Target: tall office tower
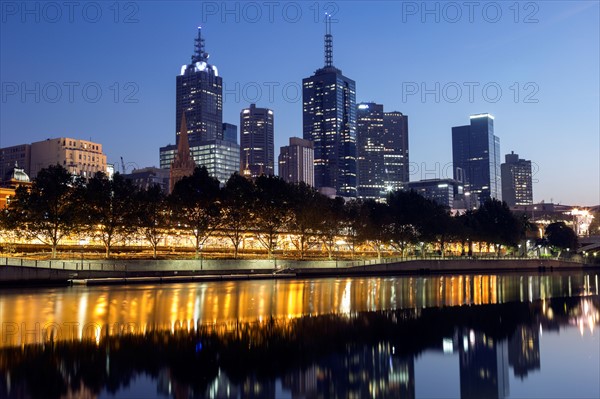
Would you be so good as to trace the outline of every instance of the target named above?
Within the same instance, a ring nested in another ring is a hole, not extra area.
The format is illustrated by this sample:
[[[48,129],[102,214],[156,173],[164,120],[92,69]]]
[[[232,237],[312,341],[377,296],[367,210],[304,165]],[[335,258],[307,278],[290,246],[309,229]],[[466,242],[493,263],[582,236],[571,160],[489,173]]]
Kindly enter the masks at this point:
[[[229,123],[223,123],[223,140],[229,142],[237,144],[238,141],[237,136],[237,126]]]
[[[533,204],[532,179],[532,168],[530,160],[520,159],[518,155],[511,151],[511,154],[505,154],[505,163],[501,164],[502,197],[509,207],[513,207],[516,205],[528,205]]]
[[[333,50],[331,30],[331,20],[329,16],[326,21],[325,48],[325,65],[308,78],[303,79],[303,138],[313,142],[314,148],[315,187],[319,189],[324,188],[334,188],[337,195],[349,197],[357,197],[356,140],[356,95],[355,82],[343,75],[342,71],[333,66]]]
[[[279,169],[279,176],[287,182],[292,183],[304,182],[310,186],[314,186],[314,149],[311,141],[295,137],[289,138],[289,145],[281,147],[278,159]]]
[[[408,130],[407,117],[399,112],[383,113],[383,105],[372,103],[360,103],[357,108],[357,158],[358,180],[358,196],[362,198],[384,198],[392,191],[402,188],[403,183],[408,182]]]
[[[222,80],[215,66],[208,64],[209,55],[204,50],[204,40],[201,36],[201,29],[198,27],[198,36],[195,40],[195,51],[190,64],[182,66],[181,73],[176,80],[176,122],[178,129],[176,135],[176,143],[179,143],[180,136],[181,118],[184,113],[187,121],[188,140],[191,156],[197,165],[205,166],[211,176],[217,178],[223,184],[239,167],[239,148],[236,137],[237,133],[235,125],[222,123]],[[160,168],[170,168],[178,151],[178,145],[170,144],[160,148]]]
[[[501,200],[500,149],[500,142],[498,137],[494,135],[494,117],[489,114],[470,115],[470,125],[456,127],[452,127],[453,165],[453,171],[454,179],[464,183],[465,192],[477,197],[479,204],[483,203],[488,199],[493,198]]]
[[[201,140],[223,139],[222,112],[222,79],[218,74],[216,66],[208,64],[209,53],[205,52],[204,40],[201,35],[201,29],[199,26],[197,38],[195,40],[195,51],[190,64],[182,66],[180,75],[176,79],[176,121],[177,143],[179,139],[179,128],[181,124],[181,116],[185,112],[187,120],[188,140],[191,147],[195,146]]]
[[[179,137],[177,149],[174,159],[170,167],[169,188],[169,193],[171,193],[176,183],[184,177],[192,175],[196,165],[190,154],[190,150],[186,125],[186,118],[185,113],[183,113],[181,119],[180,137]]]
[[[274,175],[274,118],[272,110],[265,108],[257,108],[255,104],[251,104],[249,108],[243,109],[240,114],[240,172],[249,171],[249,177],[255,178],[261,175]]]
[[[387,171],[385,183],[386,187],[396,190],[401,188],[403,183],[409,182],[409,143],[408,116],[396,111],[384,112],[384,137],[385,143],[384,162]]]
[[[384,176],[386,172],[384,161],[385,146],[383,112],[383,105],[372,103],[360,103],[357,107],[357,158],[358,182],[357,193],[360,198],[379,198],[385,196]]]

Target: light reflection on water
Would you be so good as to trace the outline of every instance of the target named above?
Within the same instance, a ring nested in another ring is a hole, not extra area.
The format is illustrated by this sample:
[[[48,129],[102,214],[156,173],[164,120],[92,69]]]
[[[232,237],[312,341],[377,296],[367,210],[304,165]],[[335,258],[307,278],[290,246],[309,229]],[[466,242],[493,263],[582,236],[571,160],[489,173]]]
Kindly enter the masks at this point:
[[[0,397],[40,396],[103,397],[411,397],[510,398],[564,396],[599,397],[600,364],[598,275],[581,273],[553,274],[470,275],[216,282],[187,284],[10,290],[0,293],[1,346],[0,353]],[[554,373],[562,368],[580,370],[566,382]],[[39,379],[55,386],[37,392]],[[44,374],[35,378],[35,369]]]
[[[598,275],[537,275],[459,275],[385,278],[357,278],[310,280],[280,280],[213,282],[197,284],[182,284],[112,287],[80,287],[10,291],[0,294],[0,313],[2,317],[1,346],[10,346],[43,342],[45,337],[68,340],[86,338],[96,340],[101,330],[103,336],[126,331],[138,333],[159,330],[197,329],[198,325],[261,321],[271,318],[296,318],[301,316],[330,314],[351,315],[359,312],[404,309],[418,309],[449,306],[498,304],[510,302],[527,302],[555,297],[598,294]]]

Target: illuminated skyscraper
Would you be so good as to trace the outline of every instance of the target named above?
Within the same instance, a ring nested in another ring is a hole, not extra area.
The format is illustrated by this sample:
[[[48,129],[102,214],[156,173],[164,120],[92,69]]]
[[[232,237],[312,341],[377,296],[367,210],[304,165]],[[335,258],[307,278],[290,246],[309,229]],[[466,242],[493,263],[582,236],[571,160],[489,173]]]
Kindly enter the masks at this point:
[[[508,206],[513,207],[517,205],[529,205],[533,204],[532,180],[532,168],[531,161],[519,158],[518,154],[511,153],[505,155],[505,163],[501,164],[502,190],[502,199],[506,202]]]
[[[287,182],[292,183],[304,182],[310,186],[314,186],[314,155],[313,142],[295,137],[289,138],[289,145],[281,147],[278,160],[279,168],[279,176]]]
[[[333,66],[333,51],[331,29],[331,18],[327,17],[325,40],[325,66],[319,69],[310,77],[303,79],[303,138],[312,141],[314,145],[314,161],[315,187],[319,189],[326,187],[334,188],[339,196],[356,197],[357,193],[356,140],[356,95],[355,82],[343,75],[341,71]]]
[[[501,191],[500,158],[500,139],[494,135],[494,117],[489,114],[470,115],[470,125],[456,127],[452,127],[453,167],[454,179],[464,183],[464,191],[472,196],[477,196],[480,204],[491,198],[502,200]]]
[[[198,28],[198,35],[195,41],[195,50],[191,63],[182,66],[180,74],[176,79],[176,143],[179,143],[180,135],[181,118],[184,113],[187,121],[186,125],[191,156],[196,165],[205,166],[211,175],[223,183],[239,168],[239,147],[235,138],[235,125],[223,124],[222,117],[222,79],[218,74],[217,67],[208,63],[209,54],[205,52],[204,41],[201,35],[201,28]],[[160,148],[160,168],[170,168],[178,149],[177,145],[170,144]]]
[[[257,108],[255,104],[251,104],[249,108],[243,109],[240,114],[240,173],[247,169],[250,173],[250,177],[255,178],[261,175],[274,175],[274,116],[272,110],[265,108]]]
[[[191,58],[191,63],[182,66],[180,74],[176,78],[176,121],[177,143],[179,139],[179,128],[181,124],[181,116],[185,111],[190,145],[193,148],[201,140],[223,139],[222,79],[218,74],[217,67],[208,63],[209,54],[205,51],[204,40],[201,35],[201,30],[199,26],[197,38],[195,40],[195,51]]]
[[[402,188],[403,183],[408,182],[408,128],[407,117],[399,112],[383,112],[383,105],[374,103],[360,103],[357,108],[357,158],[358,180],[358,196],[362,198],[384,198],[392,191]]]

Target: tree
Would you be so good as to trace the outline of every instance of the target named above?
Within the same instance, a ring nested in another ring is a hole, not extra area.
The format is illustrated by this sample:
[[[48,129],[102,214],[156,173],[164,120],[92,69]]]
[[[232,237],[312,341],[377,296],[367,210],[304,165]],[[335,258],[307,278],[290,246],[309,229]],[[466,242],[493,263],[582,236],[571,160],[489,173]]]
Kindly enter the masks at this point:
[[[478,224],[478,221],[473,210],[467,210],[466,212],[457,216],[457,235],[462,242],[463,250],[464,255],[464,248],[467,247],[467,255],[472,257],[473,253],[473,242],[479,240],[479,234],[480,228]]]
[[[321,211],[318,207],[320,194],[313,188],[303,182],[301,182],[292,186],[293,197],[292,198],[292,219],[290,223],[290,231],[296,235],[296,240],[292,240],[293,244],[300,253],[300,259],[304,259],[307,250],[317,242],[317,233],[320,221],[322,216]]]
[[[80,199],[78,195],[78,188],[82,182],[77,178],[71,176],[66,169],[59,165],[52,165],[47,168],[41,170],[33,182],[30,190],[21,185],[17,190],[15,196],[10,202],[7,209],[5,221],[6,225],[19,230],[29,238],[35,238],[52,247],[52,258],[56,258],[58,244],[65,237],[77,231],[80,226],[78,222]]]
[[[340,232],[344,217],[344,200],[340,196],[333,199],[323,196],[318,196],[317,207],[321,216],[317,227],[318,235],[328,255],[328,259],[332,259],[336,244],[336,239]]]
[[[498,253],[501,245],[516,246],[524,233],[523,226],[523,222],[512,213],[505,202],[494,199],[489,199],[479,209],[475,211],[475,217],[477,220],[480,231],[481,238],[487,243],[491,243],[498,244]]]
[[[104,245],[106,258],[110,257],[113,246],[117,243],[125,241],[136,230],[136,212],[138,207],[135,202],[137,189],[130,180],[126,179],[119,172],[115,173],[111,180],[104,172],[98,172],[88,181],[83,193],[85,214],[84,219],[84,224],[89,234],[99,239]]]
[[[255,215],[255,186],[251,181],[234,172],[221,191],[222,203],[223,230],[225,235],[231,240],[234,248],[234,258],[237,258],[240,244],[244,236],[244,232],[251,226],[251,222]]]
[[[136,225],[141,233],[151,245],[153,252],[153,258],[157,258],[157,246],[166,234],[170,219],[168,202],[166,196],[158,185],[154,185],[145,190],[139,190],[137,201],[138,207],[136,215],[137,219]]]
[[[545,237],[549,245],[559,249],[558,257],[560,255],[561,251],[566,249],[569,250],[575,250],[578,245],[578,240],[577,236],[574,231],[563,222],[556,222],[548,225],[545,230]]]
[[[359,230],[358,234],[361,240],[366,241],[376,252],[379,260],[381,258],[381,253],[384,246],[389,240],[392,222],[389,207],[386,203],[382,203],[371,200],[365,200],[362,205],[360,215],[362,221],[359,225]]]
[[[397,191],[390,194],[388,198],[388,202],[390,213],[390,244],[399,250],[403,257],[407,247],[412,244],[415,244],[425,237],[425,228],[430,222],[432,215],[432,210],[435,204],[414,191]]]
[[[255,180],[256,192],[255,217],[253,226],[256,230],[256,234],[258,239],[268,252],[268,257],[271,258],[273,251],[277,246],[279,234],[288,226],[292,216],[290,205],[292,193],[291,186],[282,179],[278,177],[261,175]]]
[[[194,236],[195,252],[195,257],[198,258],[203,244],[220,225],[221,221],[221,216],[219,208],[220,185],[218,180],[210,176],[206,168],[202,167],[196,167],[192,175],[183,178],[175,184],[173,191],[170,196],[170,201],[173,218],[173,223],[179,228],[189,231]]]

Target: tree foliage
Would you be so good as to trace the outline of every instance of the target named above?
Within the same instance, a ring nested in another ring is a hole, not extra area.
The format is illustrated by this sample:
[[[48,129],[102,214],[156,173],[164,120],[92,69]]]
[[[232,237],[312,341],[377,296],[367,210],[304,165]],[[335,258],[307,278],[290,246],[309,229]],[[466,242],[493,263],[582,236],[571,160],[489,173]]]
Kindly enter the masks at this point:
[[[188,231],[194,237],[195,255],[198,258],[202,246],[214,231],[221,225],[220,200],[219,198],[220,194],[219,181],[209,175],[206,167],[197,167],[191,176],[185,177],[176,183],[170,198],[170,202],[172,213],[172,222],[176,228]]]
[[[79,227],[78,219],[81,200],[78,196],[81,180],[72,177],[66,169],[59,165],[53,165],[40,171],[29,190],[22,186],[17,189],[15,196],[10,202],[4,217],[5,223],[9,228],[18,229],[24,236],[37,239],[51,247],[52,253],[52,259],[56,257],[58,243],[64,238],[77,231]]]

